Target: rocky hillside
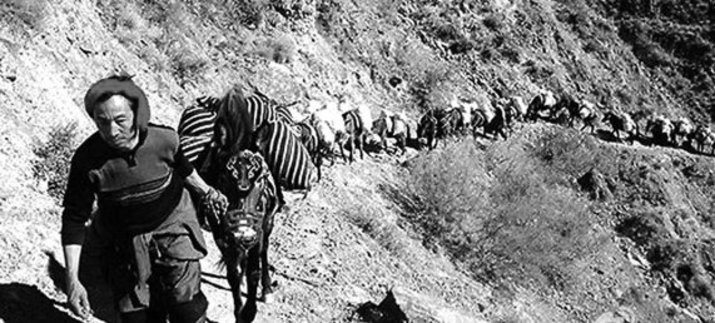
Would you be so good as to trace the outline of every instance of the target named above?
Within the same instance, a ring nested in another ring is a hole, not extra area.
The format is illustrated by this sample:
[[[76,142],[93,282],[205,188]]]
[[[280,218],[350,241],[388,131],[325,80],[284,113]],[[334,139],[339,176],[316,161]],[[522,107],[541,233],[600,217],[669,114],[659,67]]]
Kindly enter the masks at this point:
[[[181,110],[200,95],[220,95],[234,84],[258,89],[281,102],[346,99],[350,105],[368,105],[375,114],[384,107],[417,118],[425,108],[443,106],[455,95],[484,101],[511,94],[531,98],[540,88],[566,92],[629,111],[655,111],[671,117],[686,116],[707,125],[713,116],[715,39],[712,28],[713,4],[705,1],[620,1],[598,0],[560,1],[424,1],[268,0],[228,1],[7,0],[0,3],[0,166],[0,249],[0,319],[10,322],[75,322],[62,305],[59,215],[68,155],[94,129],[82,106],[83,93],[95,80],[118,71],[129,71],[148,94],[154,122],[176,126]],[[610,142],[559,126],[540,123],[519,125],[508,141],[460,140],[429,153],[412,151],[405,157],[375,156],[351,165],[338,164],[326,170],[325,179],[305,201],[293,196],[287,212],[278,218],[271,257],[279,287],[275,303],[258,305],[260,322],[349,322],[357,304],[378,300],[392,287],[409,317],[418,322],[715,322],[713,207],[713,158],[668,148]],[[217,273],[215,251],[204,264],[213,321],[230,322],[230,294],[223,289],[228,283],[209,274]]]

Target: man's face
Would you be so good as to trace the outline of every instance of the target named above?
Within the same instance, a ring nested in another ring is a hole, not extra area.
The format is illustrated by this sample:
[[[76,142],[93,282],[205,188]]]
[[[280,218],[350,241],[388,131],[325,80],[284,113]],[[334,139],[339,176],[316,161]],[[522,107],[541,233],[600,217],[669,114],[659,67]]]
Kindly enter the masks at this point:
[[[135,143],[136,130],[134,126],[134,113],[131,108],[131,102],[122,95],[114,95],[107,100],[98,104],[94,112],[93,118],[96,125],[103,140],[111,147],[119,150],[126,151],[133,150]]]

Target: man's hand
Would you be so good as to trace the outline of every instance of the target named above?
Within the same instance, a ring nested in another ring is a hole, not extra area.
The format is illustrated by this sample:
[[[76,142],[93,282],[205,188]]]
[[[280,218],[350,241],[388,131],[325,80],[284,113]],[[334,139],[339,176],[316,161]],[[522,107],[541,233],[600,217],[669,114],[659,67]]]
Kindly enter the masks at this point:
[[[93,313],[90,306],[87,292],[85,288],[78,279],[74,278],[75,279],[69,279],[67,286],[68,304],[71,311],[78,316],[84,319],[88,319]]]
[[[229,205],[227,197],[217,190],[212,187],[211,186],[201,199],[201,206],[209,222],[212,226],[216,226],[220,222],[220,218],[226,211]]]

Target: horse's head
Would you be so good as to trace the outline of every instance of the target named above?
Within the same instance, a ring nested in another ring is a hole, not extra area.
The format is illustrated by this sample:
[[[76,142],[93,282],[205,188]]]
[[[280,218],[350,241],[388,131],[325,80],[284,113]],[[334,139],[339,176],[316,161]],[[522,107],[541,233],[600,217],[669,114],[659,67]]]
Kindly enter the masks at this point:
[[[220,159],[221,168],[218,175],[218,188],[228,197],[229,205],[227,212],[219,220],[219,229],[226,243],[241,247],[245,250],[257,244],[263,233],[263,219],[272,207],[270,197],[265,194],[270,172],[261,154],[243,150],[238,153]]]
[[[214,103],[217,108],[217,112],[216,121],[214,127],[214,141],[221,150],[227,150],[236,155],[240,150],[247,149],[250,145],[252,141],[252,134],[249,130],[252,125],[246,101],[240,88],[234,87],[219,101]]]

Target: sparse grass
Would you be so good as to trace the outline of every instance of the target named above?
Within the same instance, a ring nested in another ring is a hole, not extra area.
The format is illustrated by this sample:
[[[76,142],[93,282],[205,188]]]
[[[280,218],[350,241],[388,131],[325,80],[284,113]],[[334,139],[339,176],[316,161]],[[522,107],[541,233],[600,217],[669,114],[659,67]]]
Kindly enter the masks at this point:
[[[47,190],[49,195],[59,202],[63,198],[69,172],[71,159],[74,152],[77,133],[77,125],[75,122],[65,125],[59,125],[52,128],[49,134],[49,140],[45,143],[36,146],[33,150],[38,159],[33,164],[33,174],[36,179],[47,182]]]

